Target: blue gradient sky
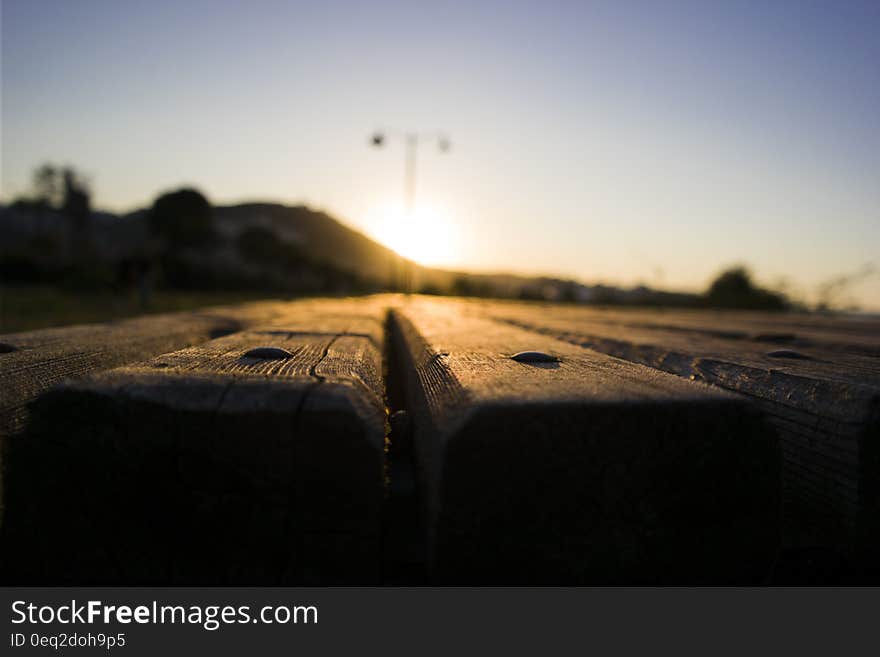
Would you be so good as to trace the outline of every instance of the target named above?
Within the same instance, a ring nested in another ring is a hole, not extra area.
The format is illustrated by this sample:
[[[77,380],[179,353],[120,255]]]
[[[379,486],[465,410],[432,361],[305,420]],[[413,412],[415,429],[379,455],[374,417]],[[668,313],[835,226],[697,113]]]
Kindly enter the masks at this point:
[[[366,137],[377,126],[447,130],[455,147],[447,156],[425,149],[420,158],[419,202],[447,222],[456,247],[436,252],[438,264],[473,269],[548,273],[619,284],[644,283],[699,290],[720,267],[736,262],[748,263],[764,283],[786,277],[795,292],[811,299],[821,281],[880,260],[880,2],[448,2],[112,1],[3,0],[2,7],[2,199],[27,191],[31,169],[44,160],[73,163],[92,176],[98,206],[124,211],[150,202],[158,191],[188,183],[199,187],[216,203],[250,199],[271,199],[315,205],[376,236],[385,211],[400,203],[403,153],[399,145],[379,152],[366,147]],[[853,286],[848,294],[868,308],[880,311],[880,274]]]

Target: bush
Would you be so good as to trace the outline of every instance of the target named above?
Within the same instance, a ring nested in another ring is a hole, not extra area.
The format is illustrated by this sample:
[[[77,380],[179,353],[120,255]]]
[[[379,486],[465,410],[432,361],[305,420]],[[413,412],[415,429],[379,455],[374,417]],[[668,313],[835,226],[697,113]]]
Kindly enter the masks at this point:
[[[151,231],[156,235],[164,239],[167,247],[172,251],[181,248],[205,246],[214,240],[211,206],[205,197],[195,189],[183,189],[164,194],[157,198],[149,212],[148,219]]]
[[[723,272],[713,281],[704,296],[707,305],[711,307],[765,310],[782,310],[788,307],[788,301],[783,294],[770,291],[756,286],[752,281],[750,272],[745,267],[734,267]]]

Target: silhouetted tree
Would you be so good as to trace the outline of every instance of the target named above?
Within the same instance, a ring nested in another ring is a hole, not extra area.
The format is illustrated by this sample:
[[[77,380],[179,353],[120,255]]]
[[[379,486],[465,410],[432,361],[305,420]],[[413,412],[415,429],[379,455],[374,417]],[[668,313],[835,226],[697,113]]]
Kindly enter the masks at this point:
[[[49,163],[45,163],[34,170],[33,177],[33,184],[34,200],[44,208],[59,207],[62,202],[62,194],[61,173],[56,167]]]
[[[163,239],[167,248],[172,251],[180,248],[202,246],[212,241],[214,236],[210,203],[201,193],[193,189],[186,188],[158,196],[149,213],[148,219],[151,230],[155,235]]]
[[[782,294],[770,291],[756,286],[752,281],[750,272],[744,267],[738,266],[729,269],[719,274],[711,284],[704,297],[707,304],[712,307],[770,310],[781,310],[786,308],[788,304],[786,297]]]
[[[85,230],[90,216],[90,193],[87,182],[71,167],[67,167],[61,173],[63,188],[62,212],[72,220],[75,227],[79,230]]]
[[[850,287],[877,274],[879,270],[874,263],[868,262],[854,272],[835,276],[823,282],[818,289],[819,297],[816,309],[823,312],[838,308],[846,307],[848,305],[852,308],[859,307],[850,300],[847,300],[845,294]]]
[[[89,185],[85,178],[72,167],[61,168],[49,163],[36,167],[32,176],[32,192],[30,197],[18,199],[12,205],[23,210],[42,210],[55,209],[61,211],[73,220],[76,227],[87,222],[90,212],[90,194]]]

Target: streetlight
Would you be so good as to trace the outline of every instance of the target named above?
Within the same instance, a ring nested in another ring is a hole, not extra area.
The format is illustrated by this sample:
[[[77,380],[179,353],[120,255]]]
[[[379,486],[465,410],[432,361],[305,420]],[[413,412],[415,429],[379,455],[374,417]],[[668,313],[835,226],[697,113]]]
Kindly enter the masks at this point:
[[[390,138],[402,139],[405,145],[404,196],[404,213],[407,220],[412,220],[415,207],[417,150],[421,143],[435,143],[438,149],[442,153],[448,152],[451,147],[451,141],[445,133],[439,132],[420,133],[378,130],[372,135],[370,142],[373,147],[380,148],[384,147]],[[410,264],[409,260],[404,256],[404,289],[406,293],[410,292],[411,279]]]

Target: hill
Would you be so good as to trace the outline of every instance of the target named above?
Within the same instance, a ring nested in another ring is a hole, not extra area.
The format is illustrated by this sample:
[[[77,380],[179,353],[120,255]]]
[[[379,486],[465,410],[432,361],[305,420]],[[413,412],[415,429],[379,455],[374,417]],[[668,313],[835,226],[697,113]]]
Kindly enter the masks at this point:
[[[304,206],[287,206],[279,204],[254,202],[228,206],[218,206],[213,209],[216,228],[225,238],[233,240],[246,229],[258,226],[273,231],[283,242],[294,245],[315,261],[326,263],[383,286],[392,286],[403,259],[397,253],[338,221],[325,213],[312,210]]]
[[[93,211],[85,227],[73,224],[59,209],[29,209],[25,206],[0,207],[0,232],[5,236],[0,247],[0,272],[7,281],[78,282],[119,290],[135,287],[145,292],[155,285],[171,289],[273,290],[294,293],[351,293],[404,289],[404,274],[409,266],[412,292],[596,303],[654,305],[694,305],[696,296],[663,292],[644,287],[625,289],[602,285],[586,285],[573,280],[505,274],[480,274],[423,267],[407,260],[399,254],[323,212],[300,205],[291,206],[263,201],[210,207],[213,238],[201,245],[170,249],[150,232],[148,208],[120,215]]]

